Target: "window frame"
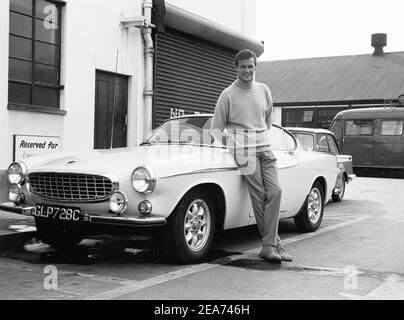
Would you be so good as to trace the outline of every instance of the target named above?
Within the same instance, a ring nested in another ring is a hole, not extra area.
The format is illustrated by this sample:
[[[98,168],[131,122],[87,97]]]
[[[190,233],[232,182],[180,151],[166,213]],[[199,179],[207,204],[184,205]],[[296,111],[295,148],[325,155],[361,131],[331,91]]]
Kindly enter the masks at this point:
[[[403,136],[404,130],[404,123],[403,119],[381,119],[380,122],[380,136],[387,137],[398,137]],[[401,134],[383,134],[382,129],[383,131],[383,122],[392,122],[401,123]]]
[[[45,21],[42,17],[38,17],[37,10],[37,2],[40,0],[31,0],[32,4],[31,14],[15,11],[11,7],[11,1],[9,1],[10,6],[9,11],[10,19],[12,14],[22,15],[31,19],[31,36],[29,37],[12,33],[10,20],[9,41],[11,42],[11,37],[17,37],[23,39],[29,40],[31,44],[30,52],[31,56],[31,60],[12,56],[9,48],[8,61],[9,70],[8,77],[9,91],[7,108],[10,110],[16,110],[66,115],[66,111],[61,109],[60,102],[61,91],[65,88],[61,83],[63,38],[64,21],[63,16],[63,12],[66,2],[58,0],[44,0],[57,6],[57,24],[58,28],[55,41],[54,43],[41,40],[37,32],[37,22],[41,20]],[[11,59],[29,63],[30,67],[30,81],[25,80],[15,79],[10,77]],[[36,56],[37,48],[37,44],[44,44],[54,47],[57,52],[57,62],[54,64],[45,63],[38,61]],[[23,85],[30,86],[29,97],[29,104],[18,102],[10,101],[10,88],[11,84]],[[56,84],[41,82],[37,80],[38,71],[35,71],[38,65],[57,69],[57,77]],[[44,104],[36,104],[35,97],[36,90],[46,90],[48,89],[54,90],[56,101],[55,106],[47,106]]]

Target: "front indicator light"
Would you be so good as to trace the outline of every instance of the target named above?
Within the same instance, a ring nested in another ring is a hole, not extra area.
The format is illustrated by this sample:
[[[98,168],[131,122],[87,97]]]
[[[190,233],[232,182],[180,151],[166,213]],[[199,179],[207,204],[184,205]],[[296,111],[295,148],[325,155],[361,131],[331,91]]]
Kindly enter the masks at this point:
[[[9,200],[14,203],[18,205],[24,202],[25,201],[25,197],[21,186],[17,184],[12,184],[9,189]]]
[[[144,215],[149,215],[152,211],[152,204],[147,200],[146,200],[139,203],[138,208],[139,212]]]
[[[111,196],[109,202],[110,200],[109,206],[111,211],[116,214],[121,214],[125,212],[127,208],[128,203],[128,199],[126,195],[126,194],[121,191],[115,191]]]

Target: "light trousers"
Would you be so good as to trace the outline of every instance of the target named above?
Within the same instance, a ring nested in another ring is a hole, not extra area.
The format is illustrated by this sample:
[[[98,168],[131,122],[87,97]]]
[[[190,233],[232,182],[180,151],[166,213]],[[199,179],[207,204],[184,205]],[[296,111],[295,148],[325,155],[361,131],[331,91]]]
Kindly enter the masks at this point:
[[[246,154],[238,152],[234,154],[235,159],[239,167],[241,173],[244,177],[247,184],[257,224],[260,233],[262,237],[263,246],[275,246],[281,244],[278,233],[278,229],[282,191],[278,179],[278,170],[276,158],[270,149]]]

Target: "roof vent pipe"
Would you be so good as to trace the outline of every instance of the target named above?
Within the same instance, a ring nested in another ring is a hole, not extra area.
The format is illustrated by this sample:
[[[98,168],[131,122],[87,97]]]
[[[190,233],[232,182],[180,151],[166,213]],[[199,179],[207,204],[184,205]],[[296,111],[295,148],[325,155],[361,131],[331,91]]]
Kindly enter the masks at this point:
[[[387,34],[385,33],[375,33],[377,34],[372,34],[371,39],[371,46],[375,48],[373,55],[374,56],[381,56],[384,54],[383,47],[385,47],[387,44]]]

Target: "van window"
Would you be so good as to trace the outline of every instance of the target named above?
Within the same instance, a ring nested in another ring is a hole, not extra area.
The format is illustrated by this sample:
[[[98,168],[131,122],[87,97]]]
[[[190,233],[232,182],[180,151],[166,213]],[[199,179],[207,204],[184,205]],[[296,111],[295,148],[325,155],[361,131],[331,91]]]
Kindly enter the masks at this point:
[[[402,135],[403,131],[403,121],[401,120],[382,120],[381,123],[381,135],[384,136],[398,136]]]
[[[349,136],[373,135],[373,121],[371,120],[347,120],[345,123],[345,136]]]

